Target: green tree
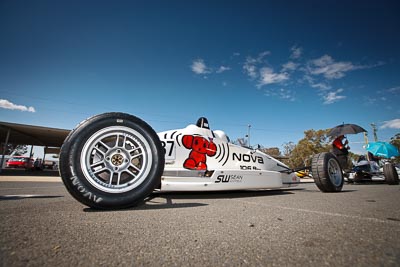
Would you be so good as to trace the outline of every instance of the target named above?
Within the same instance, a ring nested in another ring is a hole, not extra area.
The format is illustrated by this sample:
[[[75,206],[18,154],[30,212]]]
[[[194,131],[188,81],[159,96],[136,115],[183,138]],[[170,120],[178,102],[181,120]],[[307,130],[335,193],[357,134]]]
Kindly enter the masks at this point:
[[[390,143],[397,147],[400,152],[400,133],[396,133],[398,134],[394,134],[396,135],[392,137]],[[400,156],[399,156],[395,158],[394,162],[396,163],[400,163]]]
[[[275,147],[271,148],[263,148],[259,150],[275,158],[281,157],[282,156],[280,151],[279,148]]]
[[[289,166],[294,166],[294,163],[291,156],[293,151],[296,146],[293,142],[289,141],[291,142],[284,143],[283,146],[283,157],[282,162]]]
[[[14,149],[13,154],[17,156],[17,155],[20,156],[24,154],[28,151],[27,146],[28,145],[17,145]]]
[[[304,132],[305,137],[299,141],[297,145],[291,150],[292,146],[288,145],[287,149],[291,151],[289,157],[288,163],[289,167],[294,168],[298,168],[307,166],[311,165],[311,160],[313,155],[318,153],[325,152],[329,151],[331,146],[330,144],[332,140],[331,138],[327,136],[329,129],[323,130],[315,130],[311,129]]]
[[[289,141],[291,142],[284,143],[283,147],[284,151],[283,152],[283,156],[290,156],[296,145],[293,142]]]
[[[392,137],[390,143],[394,145],[395,146],[400,149],[400,133],[397,133],[396,135]]]
[[[3,152],[4,148],[4,144],[5,143],[1,144],[1,149],[0,154],[11,155],[20,156],[26,153],[27,151],[27,145],[18,145],[8,144],[5,149],[5,152]]]

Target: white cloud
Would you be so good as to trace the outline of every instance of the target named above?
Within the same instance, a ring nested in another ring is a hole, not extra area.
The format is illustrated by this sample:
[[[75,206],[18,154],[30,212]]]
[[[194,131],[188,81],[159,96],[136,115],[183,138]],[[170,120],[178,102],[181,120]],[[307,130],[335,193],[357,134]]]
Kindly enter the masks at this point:
[[[30,112],[36,112],[34,107],[29,107],[22,105],[18,105],[13,103],[9,101],[4,99],[0,99],[0,108],[8,109],[13,110],[25,111]]]
[[[291,91],[282,89],[278,90],[276,86],[295,85],[308,84],[309,87],[316,89],[316,93],[322,98],[324,104],[331,104],[347,98],[342,89],[335,90],[335,80],[345,77],[351,71],[376,67],[385,64],[384,62],[378,62],[374,64],[366,65],[362,65],[348,61],[338,61],[326,54],[317,58],[310,59],[304,58],[302,47],[295,45],[289,48],[290,52],[289,58],[285,61],[281,62],[280,66],[272,64],[269,59],[271,52],[267,50],[253,56],[246,56],[236,51],[230,55],[230,63],[223,62],[228,65],[217,65],[211,66],[207,65],[203,59],[199,58],[193,61],[190,67],[195,74],[202,75],[206,80],[209,75],[215,78],[221,77],[224,75],[217,75],[231,70],[234,61],[234,57],[240,57],[242,61],[242,72],[250,81],[255,87],[259,88],[269,84],[268,89],[275,89],[274,94],[284,99],[293,99],[289,93]],[[368,99],[367,103],[372,103],[375,101],[385,101],[389,98],[389,94],[398,94],[400,90],[400,85],[394,87],[380,90],[379,94],[387,94],[375,99]],[[228,84],[224,81],[220,81],[224,87]]]
[[[343,62],[335,62],[333,58],[328,55],[324,55],[324,56],[310,61],[308,67],[309,72],[313,75],[323,75],[327,79],[338,79],[344,77],[346,72],[354,70],[361,68],[360,66],[356,66],[349,62],[341,61]]]
[[[384,122],[382,126],[379,127],[382,129],[389,128],[396,129],[400,129],[400,119],[392,119],[394,120],[386,121]]]
[[[339,89],[333,92],[329,92],[325,95],[323,96],[324,102],[323,104],[331,104],[347,97],[343,95],[338,95],[344,91],[343,89]]]
[[[209,74],[214,73],[218,73],[218,74],[232,69],[230,67],[221,65],[218,69],[210,67],[208,67],[205,63],[203,59],[195,59],[197,60],[193,60],[192,65],[190,66],[192,71],[196,74],[201,75]],[[206,75],[205,78],[207,78]]]
[[[373,97],[367,96],[363,96],[363,102],[361,102],[365,105],[372,105],[376,104],[377,100],[378,99]]]
[[[288,62],[282,65],[282,71],[284,71],[288,70],[292,71],[296,70],[299,64],[295,63],[291,61]]]
[[[257,68],[255,64],[256,63],[254,59],[250,58],[247,58],[245,64],[243,65],[243,69],[246,74],[252,79],[256,79],[258,75],[257,74]]]
[[[345,61],[336,62],[330,55],[325,55],[321,57],[310,61],[309,60],[307,67],[309,73],[313,75],[323,75],[327,79],[339,79],[345,76],[347,72],[362,69],[368,69],[386,64],[383,62],[379,62],[375,64],[371,65],[355,65],[351,62]]]
[[[300,47],[294,46],[290,48],[291,52],[290,58],[295,59],[299,59],[297,58],[301,57],[302,53],[302,48]]]
[[[395,86],[397,87],[393,87],[386,90],[387,92],[392,93],[397,93],[395,94],[400,93],[400,86]]]
[[[262,52],[258,55],[257,60],[258,62],[262,62],[263,58],[266,56],[271,54],[271,52],[269,51],[264,51]]]
[[[243,66],[243,69],[245,73],[246,74],[253,80],[257,78],[258,76],[257,71],[259,67],[262,63],[266,63],[264,61],[264,59],[266,56],[271,54],[271,52],[269,51],[266,51],[259,53],[256,58],[254,58],[250,56],[247,57],[245,62]]]
[[[279,90],[279,94],[280,98],[285,99],[291,101],[295,101],[295,95],[293,91],[286,89],[282,88]]]
[[[199,74],[206,74],[211,72],[211,70],[205,64],[203,59],[197,59],[192,62],[191,68],[194,73]]]
[[[311,63],[312,63],[316,66],[321,67],[335,63],[334,62],[334,61],[331,56],[327,55],[325,55],[317,59],[312,60]]]
[[[282,88],[278,90],[276,90],[268,89],[264,91],[264,95],[267,96],[271,96],[278,97],[282,99],[290,101],[294,101],[296,100],[294,91]]]
[[[231,69],[230,67],[222,66],[220,66],[216,72],[217,73],[221,73],[227,71]]]
[[[324,83],[320,82],[322,83],[317,83],[309,84],[312,86],[310,87],[317,88],[322,91],[325,91],[331,89],[331,86],[325,83]]]
[[[327,91],[331,89],[332,88],[330,84],[326,81],[316,81],[316,79],[315,78],[310,76],[309,74],[305,74],[303,77],[303,80],[309,83],[309,84],[312,88],[316,88],[320,91]]]
[[[261,86],[270,84],[279,83],[289,79],[289,75],[287,73],[283,72],[279,73],[275,73],[272,68],[266,67],[264,67],[260,69],[260,77],[258,85],[258,87],[262,87]]]

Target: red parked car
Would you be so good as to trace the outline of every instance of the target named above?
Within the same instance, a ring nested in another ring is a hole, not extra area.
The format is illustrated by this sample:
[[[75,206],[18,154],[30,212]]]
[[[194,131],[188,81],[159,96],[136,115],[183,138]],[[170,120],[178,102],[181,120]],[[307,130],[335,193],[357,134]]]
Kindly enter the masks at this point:
[[[33,169],[34,167],[34,160],[35,159],[24,156],[14,156],[7,161],[6,166],[8,168],[18,168]]]

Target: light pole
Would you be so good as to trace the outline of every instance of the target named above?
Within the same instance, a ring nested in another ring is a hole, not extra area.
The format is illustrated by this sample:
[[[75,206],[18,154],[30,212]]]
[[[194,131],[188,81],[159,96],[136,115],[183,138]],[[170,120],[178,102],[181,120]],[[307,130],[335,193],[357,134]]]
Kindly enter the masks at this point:
[[[248,147],[251,147],[250,142],[250,130],[251,126],[249,123],[248,128],[248,135],[247,133],[248,141]]]
[[[378,141],[377,132],[376,124],[374,123],[372,123],[370,124],[373,130],[374,141],[377,142]]]

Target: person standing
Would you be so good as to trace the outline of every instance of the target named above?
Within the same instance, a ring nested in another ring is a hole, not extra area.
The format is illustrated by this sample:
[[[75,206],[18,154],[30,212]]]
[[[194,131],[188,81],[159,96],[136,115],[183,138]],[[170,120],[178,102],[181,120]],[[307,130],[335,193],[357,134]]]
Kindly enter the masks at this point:
[[[332,144],[332,148],[331,152],[336,156],[342,169],[347,170],[349,169],[348,155],[348,151],[350,148],[348,145],[348,139],[344,140],[345,136],[344,135],[340,135],[334,140]]]
[[[348,141],[345,137],[344,135],[340,135],[334,140],[332,146],[333,144],[334,150],[337,149],[342,153],[342,154],[347,155],[350,148],[348,145]],[[336,153],[334,154],[338,154],[340,153]],[[345,140],[344,142],[342,141]]]

